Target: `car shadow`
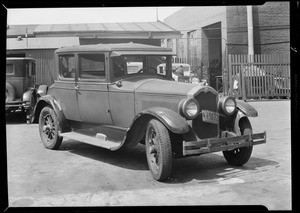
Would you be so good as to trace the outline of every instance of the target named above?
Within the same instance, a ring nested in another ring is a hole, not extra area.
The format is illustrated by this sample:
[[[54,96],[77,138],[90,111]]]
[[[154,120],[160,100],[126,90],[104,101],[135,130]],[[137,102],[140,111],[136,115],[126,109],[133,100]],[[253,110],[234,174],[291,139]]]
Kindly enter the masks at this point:
[[[173,160],[173,168],[172,177],[164,183],[171,184],[177,184],[189,182],[195,180],[205,183],[210,182],[216,182],[221,178],[225,179],[232,178],[237,178],[249,174],[253,174],[262,172],[268,169],[269,166],[279,166],[278,162],[261,158],[251,157],[249,161],[244,166],[238,167],[229,165],[223,156],[218,154],[208,154],[204,155],[177,159]],[[112,151],[91,145],[69,139],[70,140],[64,140],[59,150],[62,151],[67,151],[74,154],[89,158],[123,168],[135,170],[149,170],[147,163],[145,149],[144,145],[140,144],[133,148],[121,151],[112,152]]]
[[[6,124],[22,124],[26,123],[26,114],[24,112],[20,111],[21,112],[6,113],[5,116],[6,120]]]
[[[86,157],[113,165],[124,168],[135,170],[148,170],[148,167],[146,158],[146,154],[144,149],[144,145],[139,144],[136,147],[125,150],[117,151],[114,152],[107,149],[91,145],[81,142],[69,139],[68,140],[64,140],[59,150],[62,151],[68,151],[71,153]]]
[[[235,166],[229,165],[225,159],[222,155],[214,154],[208,154],[200,156],[182,159],[178,159],[174,162],[172,179],[167,183],[181,183],[188,182],[194,180],[201,182],[216,182],[221,179],[225,179],[236,178],[242,177],[246,175],[260,173],[269,169],[270,166],[279,166],[278,162],[266,159],[261,158],[251,157],[247,163],[242,166]]]

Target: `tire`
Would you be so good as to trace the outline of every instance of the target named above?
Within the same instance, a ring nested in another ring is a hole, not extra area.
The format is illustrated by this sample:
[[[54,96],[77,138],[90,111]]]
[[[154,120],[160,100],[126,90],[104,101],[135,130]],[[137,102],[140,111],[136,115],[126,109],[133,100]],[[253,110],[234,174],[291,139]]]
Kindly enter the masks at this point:
[[[16,97],[16,95],[15,90],[11,84],[7,83],[6,84],[6,102],[9,101],[14,101]]]
[[[147,128],[145,137],[146,149],[146,153],[148,165],[150,170],[151,174],[155,180],[159,181],[163,181],[167,179],[171,175],[172,169],[172,150],[170,136],[168,130],[162,123],[155,119],[149,121]]]
[[[53,109],[49,106],[45,106],[41,111],[39,118],[39,130],[40,136],[44,146],[48,149],[55,150],[57,150],[60,146],[62,142],[63,138],[58,135],[58,131],[59,125],[57,116]]]
[[[252,152],[253,146],[249,146],[251,147],[246,147],[238,148],[233,150],[227,151],[223,151],[223,154],[226,160],[230,165],[237,166],[241,166],[245,164],[250,159]],[[240,123],[240,130],[242,135],[245,135],[252,134],[252,128],[249,120],[247,119],[243,119]]]

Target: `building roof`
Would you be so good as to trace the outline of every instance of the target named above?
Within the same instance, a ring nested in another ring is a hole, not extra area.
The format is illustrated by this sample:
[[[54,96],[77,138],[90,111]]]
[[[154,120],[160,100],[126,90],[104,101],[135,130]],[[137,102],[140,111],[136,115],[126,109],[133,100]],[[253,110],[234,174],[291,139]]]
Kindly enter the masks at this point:
[[[77,45],[65,47],[59,48],[61,49],[56,50],[57,53],[64,52],[83,52],[104,51],[113,51],[113,52],[115,56],[125,54],[131,54],[129,55],[136,54],[160,54],[173,55],[172,49],[163,47],[149,45],[134,43],[122,43],[114,44],[116,43],[112,44],[106,44],[84,45]]]
[[[7,37],[15,37],[27,34],[27,36],[36,36],[36,37],[45,35],[45,34],[49,35],[66,34],[78,34],[79,37],[81,33],[112,32],[133,33],[142,33],[140,32],[146,33],[150,32],[157,33],[170,33],[167,35],[175,36],[179,36],[180,32],[172,28],[166,24],[162,22],[158,21],[159,22],[139,22],[117,23],[91,23],[69,24],[61,24],[39,25],[11,25],[7,27]]]
[[[32,37],[34,38],[31,37],[27,38],[19,38],[21,39],[13,38],[7,38],[7,44],[6,48],[7,50],[12,49],[56,49],[65,46],[79,45],[79,38],[77,37],[38,37],[40,38]]]

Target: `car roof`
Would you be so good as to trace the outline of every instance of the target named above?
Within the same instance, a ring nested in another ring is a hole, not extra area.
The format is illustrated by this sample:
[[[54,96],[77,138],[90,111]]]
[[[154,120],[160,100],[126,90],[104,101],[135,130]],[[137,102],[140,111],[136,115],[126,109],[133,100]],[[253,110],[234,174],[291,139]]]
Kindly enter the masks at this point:
[[[143,44],[135,43],[114,43],[112,44],[105,44],[83,45],[76,45],[67,47],[63,47],[57,50],[56,49],[56,53],[75,52],[90,52],[105,51],[112,52],[112,51],[116,53],[116,55],[121,54],[148,54],[146,53],[155,54],[162,54],[173,55],[172,49],[158,46],[147,45]]]

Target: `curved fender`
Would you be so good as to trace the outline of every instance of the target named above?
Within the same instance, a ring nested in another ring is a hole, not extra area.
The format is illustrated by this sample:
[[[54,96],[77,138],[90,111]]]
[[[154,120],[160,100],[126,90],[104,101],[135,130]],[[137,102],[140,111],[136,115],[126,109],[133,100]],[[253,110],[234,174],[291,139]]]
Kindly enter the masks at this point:
[[[133,121],[130,126],[123,141],[120,145],[120,146],[114,149],[113,151],[115,151],[122,148],[129,147],[133,147],[139,143],[142,139],[144,135],[143,133],[145,129],[148,122],[154,117],[156,118],[164,124],[171,132],[179,134],[183,134],[188,132],[190,128],[185,119],[182,117],[177,113],[169,109],[161,107],[151,107],[137,114],[133,120]]]
[[[240,120],[245,117],[246,118],[248,119],[246,115],[240,111],[238,111],[235,118],[234,125],[234,131],[239,135],[241,135],[239,124]]]
[[[189,130],[189,126],[186,120],[187,119],[185,119],[177,113],[167,108],[159,107],[152,107],[143,111],[136,116],[140,116],[142,114],[149,114],[155,117],[159,120],[172,132],[178,134],[183,134],[188,132]]]
[[[59,131],[64,132],[70,131],[70,128],[67,120],[63,112],[62,111],[60,104],[51,96],[49,95],[45,95],[41,97],[36,105],[35,110],[35,114],[34,112],[35,117],[34,118],[34,122],[38,122],[40,112],[45,105],[51,105],[58,118],[59,124]]]
[[[34,97],[35,90],[32,88],[28,90],[24,93],[23,94],[22,99],[23,101],[27,101],[31,103],[32,101],[32,97]]]
[[[258,115],[258,113],[255,108],[251,106],[251,105],[241,100],[236,100],[238,110],[245,114],[246,116],[253,117],[257,117]]]
[[[40,85],[37,90],[37,93],[39,97],[43,96],[47,94],[48,86],[46,85]]]

